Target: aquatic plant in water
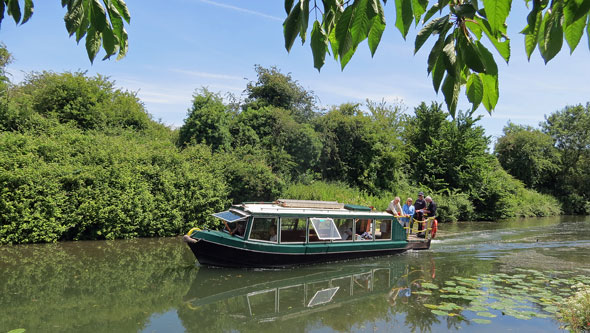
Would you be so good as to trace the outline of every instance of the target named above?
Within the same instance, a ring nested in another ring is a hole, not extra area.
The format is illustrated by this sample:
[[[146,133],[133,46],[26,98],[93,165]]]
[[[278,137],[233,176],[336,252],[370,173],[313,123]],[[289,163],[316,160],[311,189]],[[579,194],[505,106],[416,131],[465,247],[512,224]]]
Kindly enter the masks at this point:
[[[571,331],[577,332],[584,331],[590,331],[590,286],[579,283],[571,287],[577,291],[574,295],[565,300],[565,301],[559,308],[558,316],[560,320],[565,323],[565,328]]]
[[[590,284],[590,277],[580,275],[574,276],[572,272],[555,271],[541,272],[534,270],[516,268],[517,274],[500,273],[494,274],[480,274],[469,278],[457,276],[444,282],[445,286],[439,289],[433,284],[423,284],[424,291],[428,291],[434,299],[440,299],[440,304],[422,304],[433,313],[440,316],[446,316],[457,317],[463,320],[479,324],[489,324],[496,316],[509,316],[523,320],[528,320],[534,317],[539,318],[545,318],[556,317],[559,311],[558,319],[565,321],[576,317],[576,324],[579,330],[588,330],[590,326],[590,286],[574,294],[574,290],[569,286]],[[569,324],[568,328],[573,328],[575,324]],[[564,312],[566,307],[569,312]]]

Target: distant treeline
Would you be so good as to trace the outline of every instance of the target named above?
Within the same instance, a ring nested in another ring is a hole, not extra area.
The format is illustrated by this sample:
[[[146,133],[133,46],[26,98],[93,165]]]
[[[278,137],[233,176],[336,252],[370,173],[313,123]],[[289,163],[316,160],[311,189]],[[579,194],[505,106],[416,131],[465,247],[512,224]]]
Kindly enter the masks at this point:
[[[571,135],[580,140],[567,121],[569,115],[589,118],[589,107],[576,106],[552,114],[540,129],[508,125],[493,154],[488,151],[490,139],[471,114],[461,112],[451,120],[438,103],[420,104],[410,115],[402,105],[367,101],[365,105],[347,103],[324,110],[317,109],[315,94],[304,89],[291,77],[276,69],[256,66],[257,80],[246,85],[244,100],[238,101],[204,89],[196,91],[183,126],[176,130],[153,121],[135,94],[115,88],[113,82],[102,76],[89,77],[83,73],[30,73],[22,84],[14,85],[5,79],[1,85],[0,120],[0,244],[89,239],[107,239],[179,235],[196,226],[209,226],[214,222],[210,214],[242,201],[270,201],[280,198],[330,200],[369,205],[383,211],[394,196],[413,197],[422,190],[439,204],[439,220],[447,221],[554,215],[563,212],[587,213],[590,181],[588,146],[574,145],[564,137]]]

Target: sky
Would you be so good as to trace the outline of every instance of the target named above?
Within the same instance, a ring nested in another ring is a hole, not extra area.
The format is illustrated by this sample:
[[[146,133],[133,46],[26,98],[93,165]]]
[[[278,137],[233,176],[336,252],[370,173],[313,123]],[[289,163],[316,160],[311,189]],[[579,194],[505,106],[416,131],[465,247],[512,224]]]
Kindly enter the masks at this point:
[[[102,74],[113,80],[118,88],[136,92],[153,118],[173,127],[182,126],[195,91],[203,87],[223,95],[230,93],[243,100],[247,82],[256,80],[255,64],[268,68],[275,65],[283,74],[290,74],[303,88],[317,95],[319,106],[326,108],[348,102],[364,103],[366,99],[404,104],[409,114],[421,102],[444,102],[443,96],[435,93],[426,70],[426,60],[433,41],[428,43],[414,56],[414,38],[420,26],[411,30],[405,41],[395,27],[395,6],[392,0],[385,5],[387,25],[376,54],[372,58],[365,40],[344,70],[330,55],[320,73],[315,69],[309,42],[302,45],[298,38],[289,53],[284,46],[282,23],[285,19],[284,0],[126,0],[131,15],[131,22],[126,28],[129,35],[129,52],[123,60],[102,60],[103,50],[92,65],[88,59],[83,40],[79,45],[67,34],[63,20],[65,10],[59,1],[36,0],[34,16],[26,24],[16,26],[11,17],[5,17],[0,30],[0,39],[16,59],[8,68],[13,83],[21,82],[28,73],[45,70],[57,72],[86,71],[89,75]],[[585,35],[572,56],[565,42],[561,54],[545,65],[537,49],[528,62],[524,49],[524,37],[518,33],[525,25],[527,12],[523,1],[515,1],[508,22],[512,53],[508,66],[491,47],[499,66],[500,84],[500,98],[494,112],[490,116],[481,105],[476,114],[484,115],[479,123],[493,139],[502,135],[502,128],[510,121],[519,124],[536,126],[549,114],[570,105],[585,104],[590,100],[589,38]],[[469,105],[463,91],[460,97],[459,109],[468,109]]]

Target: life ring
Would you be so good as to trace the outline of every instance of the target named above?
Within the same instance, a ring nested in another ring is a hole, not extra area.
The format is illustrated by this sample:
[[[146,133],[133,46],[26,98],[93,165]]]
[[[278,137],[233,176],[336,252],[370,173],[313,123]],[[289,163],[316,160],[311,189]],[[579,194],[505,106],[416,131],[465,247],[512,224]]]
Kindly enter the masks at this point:
[[[437,230],[437,227],[438,223],[436,219],[433,222],[433,224],[431,234],[431,239],[435,238]]]

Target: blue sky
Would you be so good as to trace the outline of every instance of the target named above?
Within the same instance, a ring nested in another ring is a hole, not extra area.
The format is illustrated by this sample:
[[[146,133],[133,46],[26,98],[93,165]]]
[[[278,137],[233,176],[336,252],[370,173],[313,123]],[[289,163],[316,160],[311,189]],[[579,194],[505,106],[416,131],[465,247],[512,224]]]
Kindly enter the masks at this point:
[[[240,98],[247,82],[256,80],[254,65],[259,64],[265,67],[276,66],[284,73],[290,73],[305,89],[313,91],[319,97],[319,104],[326,107],[347,102],[363,102],[368,98],[375,101],[402,102],[410,112],[422,101],[443,101],[442,95],[436,95],[426,71],[426,60],[431,42],[426,44],[417,55],[413,55],[414,28],[405,42],[394,26],[395,8],[393,0],[385,6],[387,26],[376,55],[372,59],[365,42],[342,72],[339,64],[329,57],[320,73],[314,68],[310,47],[297,41],[289,54],[285,51],[282,29],[285,12],[282,0],[126,0],[132,17],[127,30],[129,34],[129,51],[127,57],[119,61],[111,60],[101,61],[103,54],[99,54],[93,66],[89,61],[82,41],[79,46],[67,35],[62,18],[65,12],[59,1],[36,0],[34,16],[27,24],[16,27],[11,17],[5,17],[0,32],[0,40],[5,43],[15,60],[9,68],[13,82],[19,82],[31,71],[86,71],[91,75],[98,73],[108,76],[121,88],[136,92],[154,118],[173,126],[181,126],[195,90],[204,87],[216,92],[230,92]],[[485,114],[481,124],[492,137],[500,136],[507,121],[536,126],[548,114],[569,105],[590,101],[590,72],[587,35],[583,39],[572,56],[565,42],[563,51],[546,66],[536,50],[528,63],[523,47],[523,37],[517,33],[524,27],[526,12],[523,1],[514,1],[509,23],[512,53],[509,66],[497,57],[500,71],[500,99],[495,111],[490,117],[481,106],[480,114]],[[468,109],[466,98],[462,92],[459,108]]]

